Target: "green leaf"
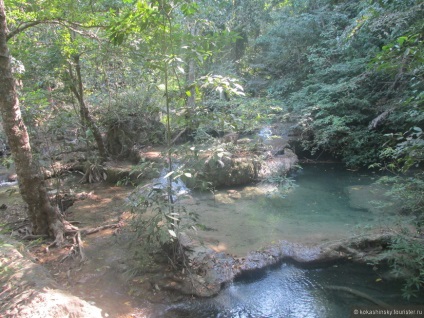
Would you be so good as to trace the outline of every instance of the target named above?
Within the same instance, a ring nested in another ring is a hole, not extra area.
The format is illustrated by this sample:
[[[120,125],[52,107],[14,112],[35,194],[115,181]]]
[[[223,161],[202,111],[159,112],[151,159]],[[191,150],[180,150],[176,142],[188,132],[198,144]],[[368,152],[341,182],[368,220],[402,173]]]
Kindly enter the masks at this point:
[[[401,36],[403,37],[399,37],[397,40],[397,42],[401,47],[403,44],[408,38],[407,36]]]
[[[166,215],[166,217],[176,221],[180,221],[180,219],[179,218],[168,215]]]
[[[181,10],[185,16],[191,16],[198,12],[198,4],[194,2],[195,3],[185,3],[181,6]]]
[[[165,91],[165,84],[161,84],[157,85],[157,88],[161,91]]]
[[[173,175],[175,171],[172,171],[168,173],[162,178],[166,179],[172,175],[172,173]]]
[[[178,71],[182,74],[186,74],[185,73],[184,69],[180,66],[177,66]]]

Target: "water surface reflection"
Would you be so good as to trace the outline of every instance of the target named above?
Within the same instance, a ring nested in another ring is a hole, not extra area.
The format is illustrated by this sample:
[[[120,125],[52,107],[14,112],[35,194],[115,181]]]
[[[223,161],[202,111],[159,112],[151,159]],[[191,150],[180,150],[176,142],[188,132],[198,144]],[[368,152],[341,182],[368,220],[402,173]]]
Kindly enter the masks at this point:
[[[325,287],[334,285],[348,287],[366,293],[372,297],[392,304],[404,304],[405,300],[401,299],[399,283],[394,282],[379,281],[381,272],[373,270],[370,266],[353,264],[341,264],[324,268],[304,268],[285,263],[274,269],[269,269],[262,272],[248,274],[228,286],[217,296],[211,299],[195,300],[180,303],[169,306],[155,317],[178,318],[276,318],[284,317],[297,318],[330,318],[349,317],[352,306],[373,306],[373,304],[352,294],[331,290]],[[417,303],[422,303],[424,299],[417,299]]]

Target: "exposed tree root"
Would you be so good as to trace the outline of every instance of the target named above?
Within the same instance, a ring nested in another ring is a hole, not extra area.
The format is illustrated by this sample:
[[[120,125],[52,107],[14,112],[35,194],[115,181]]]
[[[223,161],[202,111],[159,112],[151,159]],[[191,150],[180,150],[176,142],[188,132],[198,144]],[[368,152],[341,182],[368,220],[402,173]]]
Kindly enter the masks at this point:
[[[67,259],[71,257],[74,258],[78,256],[79,255],[81,263],[85,262],[86,258],[83,245],[83,242],[81,238],[81,232],[77,231],[72,238],[73,242],[69,251],[68,254],[63,257],[60,261],[61,263],[65,261]]]
[[[374,298],[363,292],[353,289],[349,287],[332,285],[327,285],[329,286],[325,286],[325,288],[330,290],[347,292],[356,296],[367,300],[383,308],[390,308],[392,307],[388,304],[384,302]]]
[[[75,258],[79,257],[81,263],[87,259],[84,250],[84,246],[82,236],[93,234],[108,229],[115,229],[114,235],[122,228],[123,222],[120,217],[119,222],[112,224],[108,224],[92,228],[85,228],[81,229],[73,224],[80,223],[75,221],[70,221],[64,220],[62,216],[50,226],[50,230],[54,237],[54,241],[52,242],[44,249],[45,253],[49,253],[51,248],[56,247],[61,248],[66,247],[70,248],[68,253],[59,262],[63,262],[70,257]],[[8,223],[13,226],[12,235],[19,236],[21,240],[36,240],[42,238],[48,238],[48,235],[35,235],[31,233],[31,230],[27,220]],[[59,213],[57,209],[55,213]]]
[[[82,263],[86,261],[86,256],[84,250],[83,242],[81,238],[82,235],[88,235],[96,233],[106,229],[118,229],[122,227],[122,222],[117,222],[119,223],[105,225],[101,226],[95,228],[79,229],[74,226],[68,231],[67,230],[67,234],[73,234],[72,238],[73,242],[69,251],[68,254],[61,259],[60,262],[63,262],[70,257],[74,258],[78,256],[80,257],[80,262]]]
[[[81,235],[80,231],[78,231],[75,236],[75,240],[78,247],[78,251],[81,258],[80,260],[81,262],[85,262],[86,258],[84,251],[82,239],[81,241]]]
[[[99,164],[93,164],[87,163],[85,168],[85,172],[83,178],[78,182],[83,183],[95,183],[103,181],[107,179],[107,175],[105,170],[103,166]]]
[[[80,224],[82,223],[79,221],[69,221],[69,223],[73,225]]]
[[[79,230],[79,228],[75,226],[70,222],[65,220],[63,220],[64,228],[65,233],[74,233]]]

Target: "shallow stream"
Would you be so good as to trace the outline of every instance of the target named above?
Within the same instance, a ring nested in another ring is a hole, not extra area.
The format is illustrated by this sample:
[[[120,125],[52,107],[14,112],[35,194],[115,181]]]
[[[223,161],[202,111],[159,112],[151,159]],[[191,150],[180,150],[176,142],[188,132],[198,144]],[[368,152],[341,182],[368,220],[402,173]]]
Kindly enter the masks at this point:
[[[374,174],[349,171],[339,164],[310,164],[304,166],[294,177],[295,185],[283,192],[283,196],[273,193],[274,187],[267,185],[251,186],[217,191],[214,195],[194,194],[192,200],[182,201],[191,210],[198,213],[200,218],[199,223],[207,228],[199,227],[198,233],[207,245],[217,251],[223,251],[239,256],[244,256],[250,251],[265,247],[270,244],[283,240],[306,244],[314,244],[326,241],[341,239],[350,236],[385,230],[391,226],[396,218],[395,207],[390,205],[380,210],[371,201],[387,201],[382,186],[371,184],[378,179]]]

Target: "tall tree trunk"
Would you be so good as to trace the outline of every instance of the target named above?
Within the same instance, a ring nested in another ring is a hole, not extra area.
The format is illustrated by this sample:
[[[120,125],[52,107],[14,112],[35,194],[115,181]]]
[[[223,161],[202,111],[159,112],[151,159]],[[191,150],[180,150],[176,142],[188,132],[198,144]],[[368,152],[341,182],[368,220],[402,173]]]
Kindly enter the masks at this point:
[[[81,73],[80,55],[73,55],[72,58],[73,61],[69,65],[68,73],[70,77],[71,81],[71,90],[77,99],[80,107],[80,114],[82,123],[84,127],[88,128],[92,131],[95,141],[97,145],[100,157],[102,161],[106,160],[107,154],[101,134],[94,120],[91,116],[88,108],[85,102],[84,95],[84,91]],[[75,69],[75,72],[72,70]]]
[[[55,236],[57,243],[63,242],[64,225],[59,211],[50,204],[47,194],[43,179],[38,168],[38,164],[34,159],[32,155],[29,137],[27,130],[22,118],[14,79],[12,73],[10,57],[7,45],[7,28],[4,1],[0,0],[0,110],[3,120],[3,125],[14,160],[17,174],[19,181],[19,187],[21,195],[28,206],[28,215],[31,225],[33,234],[42,235]]]
[[[191,57],[188,63],[188,67],[187,84],[190,89],[190,96],[188,96],[187,101],[187,107],[191,110],[195,109],[196,103],[195,105],[196,91],[194,85],[196,78],[196,61],[192,58]]]
[[[188,63],[188,69],[186,81],[186,84],[189,88],[190,94],[187,99],[186,103],[187,109],[185,117],[186,121],[186,132],[190,135],[196,130],[198,125],[193,123],[194,110],[196,106],[196,91],[195,86],[196,76],[196,62],[194,57],[190,56]],[[190,32],[193,37],[197,36],[198,33],[195,22],[190,28]]]

